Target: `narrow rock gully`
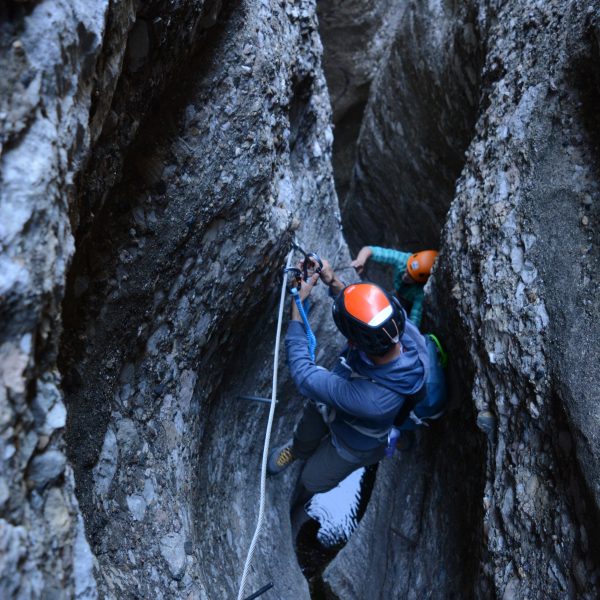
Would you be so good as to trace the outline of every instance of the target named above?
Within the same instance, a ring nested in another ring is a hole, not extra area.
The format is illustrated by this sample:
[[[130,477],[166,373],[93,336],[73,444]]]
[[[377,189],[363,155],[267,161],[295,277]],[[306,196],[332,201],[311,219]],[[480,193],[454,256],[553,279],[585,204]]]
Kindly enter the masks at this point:
[[[188,66],[177,73],[146,111],[123,162],[121,181],[104,196],[92,219],[82,211],[63,309],[64,328],[60,358],[68,409],[67,442],[88,537],[101,568],[101,587],[107,595],[142,589],[201,590],[211,598],[229,596],[236,587],[241,562],[255,517],[260,454],[266,409],[237,398],[241,392],[267,395],[278,272],[292,234],[284,213],[280,240],[264,234],[280,216],[261,218],[261,201],[268,207],[274,189],[277,194],[275,210],[289,211],[296,220],[301,209],[288,204],[314,158],[314,130],[321,115],[315,113],[315,83],[310,74],[291,72],[288,83],[278,81],[279,73],[266,71],[264,83],[224,70],[236,51],[247,57],[241,18],[232,7],[222,14]],[[467,545],[482,518],[476,502],[481,495],[483,463],[466,473],[444,463],[452,419],[464,419],[469,382],[452,366],[452,405],[446,424],[434,425],[408,454],[386,462],[379,483],[370,469],[354,512],[361,519],[374,487],[377,510],[389,513],[364,527],[398,539],[389,542],[410,552],[418,541],[422,510],[432,510],[438,496],[452,496],[456,514],[446,517]],[[256,566],[255,585],[280,576],[279,570],[298,571],[286,584],[291,590],[303,589],[289,534],[288,503],[295,471],[281,481],[269,480],[269,509],[272,513],[261,546],[267,568]],[[317,543],[314,521],[303,529],[297,550],[313,598],[340,597],[323,578],[323,571],[346,541],[343,537],[328,546]],[[273,443],[293,426],[301,401],[286,378]],[[322,255],[333,255],[312,225],[314,206],[307,206],[306,234]],[[345,114],[344,143],[355,146],[363,112],[355,109],[355,124]],[[293,93],[288,104],[255,88],[258,82],[265,86],[281,83],[284,94]],[[281,125],[272,123],[272,113],[261,112],[265,102],[283,104]],[[410,518],[392,516],[403,509],[391,490],[410,498]],[[333,360],[324,354],[332,325],[326,324],[319,335],[322,360]],[[272,141],[253,138],[266,118]],[[91,172],[85,185],[97,190],[97,177]],[[481,455],[476,433],[470,455]],[[334,224],[336,243],[341,245],[339,225]],[[264,180],[267,165],[276,175]],[[167,580],[156,561],[167,565]],[[424,474],[436,472],[434,485]],[[326,299],[320,310],[327,316]],[[470,553],[474,566],[478,555]]]
[[[270,397],[281,268],[294,240],[342,268],[345,281],[358,281],[350,260],[366,243],[409,251],[436,248],[441,251],[426,291],[422,330],[437,333],[449,352],[448,408],[444,418],[417,432],[414,446],[364,472],[359,498],[350,491],[350,526],[343,533],[312,521],[292,540],[290,501],[300,467],[297,463],[267,482],[267,512],[246,587],[246,596],[272,582],[263,599],[286,600],[599,598],[600,452],[597,406],[600,311],[599,286],[600,127],[596,110],[600,93],[600,8],[596,2],[344,0],[163,0],[83,3],[11,0],[0,11],[0,56],[10,93],[0,95],[0,310],[7,327],[0,334],[0,448],[8,474],[0,473],[0,597],[212,600],[235,598],[258,515],[260,466],[269,406],[241,396]],[[315,286],[310,321],[317,338],[316,363],[332,368],[344,340],[333,323],[325,285]],[[288,440],[304,403],[292,382],[282,353],[271,446]],[[391,289],[391,272],[369,265],[368,277]],[[329,510],[314,503],[313,515]]]
[[[139,128],[124,157],[120,182],[79,212],[76,246],[63,305],[64,328],[59,358],[68,408],[67,439],[68,457],[75,470],[78,498],[92,550],[99,561],[100,588],[106,594],[191,592],[210,597],[230,597],[237,584],[244,553],[256,515],[259,464],[266,408],[237,398],[241,392],[267,395],[278,272],[295,228],[303,241],[340,264],[349,264],[335,212],[314,227],[315,200],[302,201],[303,194],[327,186],[320,196],[333,195],[331,172],[314,150],[319,122],[327,119],[327,104],[320,105],[319,86],[308,66],[297,66],[282,74],[268,65],[266,56],[253,58],[257,79],[231,73],[232,55],[252,59],[244,34],[252,29],[234,7],[223,10],[188,66],[176,72],[156,99],[141,111]],[[254,588],[276,577],[279,597],[324,596],[323,569],[343,543],[323,552],[305,527],[299,551],[312,592],[303,583],[289,535],[288,503],[294,471],[280,481],[269,481],[269,517],[253,578]],[[448,427],[441,424],[419,442],[406,466],[399,467],[395,458],[385,468],[379,484],[370,469],[356,516],[363,517],[373,485],[378,502],[390,503],[383,489],[399,476],[406,479],[420,512],[431,491],[421,469],[439,471],[436,441]],[[284,376],[273,444],[293,426],[301,400]],[[321,361],[331,362],[335,345],[325,297],[314,310],[324,314],[317,323]],[[388,530],[412,548],[419,526],[413,504],[411,525]],[[100,174],[90,172],[83,181],[93,199],[98,196]],[[475,507],[461,517],[465,532],[479,521]],[[462,507],[481,496],[462,484]],[[464,398],[468,385],[453,377],[456,397]],[[345,131],[359,131],[362,112],[356,111],[356,124],[346,122]],[[101,136],[96,166],[106,155]],[[481,488],[481,472],[468,478]],[[259,137],[266,123],[269,139]],[[253,19],[265,18],[257,7]],[[380,530],[386,523],[368,524]],[[293,573],[281,578],[280,569]]]

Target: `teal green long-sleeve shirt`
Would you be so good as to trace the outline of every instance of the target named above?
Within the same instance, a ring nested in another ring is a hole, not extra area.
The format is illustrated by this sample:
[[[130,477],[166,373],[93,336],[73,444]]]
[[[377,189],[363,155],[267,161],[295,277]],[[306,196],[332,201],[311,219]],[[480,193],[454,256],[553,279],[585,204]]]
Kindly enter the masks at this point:
[[[408,252],[402,252],[397,250],[374,246],[369,246],[372,253],[371,260],[378,263],[390,265],[394,267],[394,286],[398,295],[412,304],[409,319],[418,327],[420,327],[423,309],[423,301],[424,295],[423,284],[407,284],[402,281],[402,277],[406,269],[407,263],[412,253]]]

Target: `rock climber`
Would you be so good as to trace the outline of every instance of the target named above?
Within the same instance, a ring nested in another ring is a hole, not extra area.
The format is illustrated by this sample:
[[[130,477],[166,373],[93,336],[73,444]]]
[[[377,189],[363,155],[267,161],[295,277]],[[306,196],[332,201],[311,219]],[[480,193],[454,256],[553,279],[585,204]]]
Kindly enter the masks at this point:
[[[329,491],[357,468],[377,463],[384,455],[390,432],[395,422],[401,428],[422,408],[420,418],[434,417],[440,406],[427,406],[425,391],[432,361],[436,361],[436,347],[408,320],[398,300],[373,283],[343,284],[326,260],[321,271],[302,283],[299,293],[301,301],[307,299],[319,278],[329,287],[331,296],[335,298],[332,310],[335,324],[349,342],[332,371],[316,365],[310,356],[304,329],[296,304],[292,301],[292,314],[285,342],[288,364],[298,392],[309,399],[290,440],[270,453],[268,464],[269,475],[277,475],[299,458],[304,461],[300,474],[293,505],[303,505],[316,493]]]
[[[374,246],[364,246],[351,264],[360,275],[364,271],[365,265],[369,259],[378,263],[394,266],[394,285],[397,295],[406,311],[409,312],[409,318],[416,326],[420,328],[423,308],[424,286],[429,277],[438,252],[433,250],[427,250],[415,253],[403,252],[392,249]]]

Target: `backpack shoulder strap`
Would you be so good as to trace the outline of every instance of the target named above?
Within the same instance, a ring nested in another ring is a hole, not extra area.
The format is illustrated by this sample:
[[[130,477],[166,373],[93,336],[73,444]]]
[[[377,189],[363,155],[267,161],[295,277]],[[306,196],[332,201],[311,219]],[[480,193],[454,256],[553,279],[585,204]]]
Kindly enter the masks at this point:
[[[426,398],[427,394],[427,387],[425,382],[419,391],[413,394],[405,396],[405,400],[394,419],[393,427],[399,427],[404,424],[407,419],[410,418],[411,413],[420,402]],[[374,384],[400,395],[397,391],[392,388],[356,372],[352,368],[346,361],[345,357],[340,357],[343,366],[351,371],[350,377],[353,379],[365,379],[370,381]]]
[[[394,420],[394,427],[401,427],[409,417],[411,413],[420,402],[425,399],[427,395],[426,385],[425,383],[417,393],[407,396],[406,397],[405,401],[398,412]]]

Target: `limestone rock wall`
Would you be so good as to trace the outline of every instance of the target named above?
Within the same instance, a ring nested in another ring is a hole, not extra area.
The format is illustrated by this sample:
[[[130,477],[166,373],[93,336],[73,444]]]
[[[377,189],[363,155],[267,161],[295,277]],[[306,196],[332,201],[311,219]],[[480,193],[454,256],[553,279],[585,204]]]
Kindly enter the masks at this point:
[[[342,267],[349,263],[333,186],[331,108],[323,73],[315,1],[191,0],[110,3],[11,0],[0,7],[0,509],[0,596],[10,598],[73,597],[234,598],[258,510],[258,478],[267,406],[239,398],[244,394],[269,396],[280,270],[293,238]],[[351,142],[361,129],[343,224],[352,245],[376,242],[410,248],[440,244],[442,253],[430,288],[428,325],[443,337],[453,357],[448,373],[451,402],[447,417],[420,436],[414,450],[383,463],[365,520],[322,578],[329,598],[598,597],[598,398],[598,121],[600,6],[579,1],[323,2],[319,9],[337,124],[348,119]],[[298,467],[269,483],[267,519],[246,592],[274,581],[277,598],[309,598],[308,587],[295,560],[288,519],[289,495]],[[337,345],[323,289],[319,289],[311,317],[319,338],[318,362],[327,366]],[[283,368],[273,443],[287,439],[301,404]],[[478,411],[494,417],[487,434],[476,429]]]
[[[406,2],[395,0],[371,0],[360,2],[356,0],[324,0],[318,3],[319,30],[324,47],[323,66],[331,98],[334,122],[338,123],[350,109],[358,105],[364,106],[367,102],[370,86],[377,72],[379,65],[389,46],[389,42],[405,6]]]
[[[380,66],[389,50],[390,42],[407,3],[403,0],[319,0],[318,6],[319,30],[324,47],[323,64],[332,106],[334,127],[333,162],[336,190],[343,211],[356,159],[356,143],[359,133],[372,82],[376,77]]]
[[[383,67],[368,107],[359,142],[359,156],[344,225],[355,246],[376,241],[406,247],[437,244],[435,229],[445,222],[440,242],[442,252],[429,293],[429,322],[450,348],[451,407],[445,422],[423,440],[416,453],[384,467],[373,501],[357,533],[324,575],[331,598],[361,598],[368,587],[370,597],[446,597],[460,577],[463,596],[511,598],[563,597],[594,598],[598,592],[598,436],[597,405],[598,239],[596,231],[598,198],[598,120],[592,107],[598,98],[598,3],[517,2],[411,5],[400,24],[393,48],[402,49],[385,69],[403,84],[396,96],[404,110],[395,113],[383,100],[388,92]],[[453,506],[460,507],[461,491],[441,482],[442,472],[469,489],[468,498],[480,493],[480,505],[464,503],[462,532],[448,545]],[[379,575],[365,578],[351,576],[365,560],[365,547],[378,548],[373,564]],[[390,547],[385,536],[380,550],[371,532],[386,528],[398,531],[398,542]],[[472,427],[479,411],[493,414],[491,431],[476,433]],[[455,558],[467,564],[476,556],[467,578]],[[383,204],[391,215],[385,222],[376,220]],[[409,539],[415,552],[405,561],[403,551]],[[439,15],[435,27],[423,28],[433,13]],[[384,160],[388,149],[393,149],[394,165]],[[440,73],[454,75],[440,87]],[[440,542],[422,553],[432,537]],[[427,110],[428,121],[417,118]],[[453,447],[458,440],[465,453]]]
[[[268,395],[279,273],[293,238],[333,259],[344,257],[329,163],[332,138],[327,95],[319,65],[319,41],[311,2],[287,5],[251,1],[222,13],[213,37],[180,77],[175,91],[163,97],[141,126],[125,166],[123,182],[108,196],[87,237],[82,239],[65,305],[69,334],[64,336],[63,363],[70,410],[67,437],[81,490],[80,501],[88,523],[88,532],[102,568],[104,594],[118,594],[119,590],[151,596],[234,597],[258,512],[258,479],[266,413],[263,405],[238,399],[237,393]],[[272,543],[259,546],[247,593],[276,578],[279,589],[298,597],[308,593],[286,532],[290,484],[271,498],[266,537]],[[273,546],[290,567],[283,576],[275,571]],[[281,425],[290,433],[293,419]]]
[[[485,527],[483,573],[492,581],[497,595],[510,597],[545,595],[591,598],[598,594],[598,556],[594,541],[598,527],[598,430],[595,414],[599,372],[595,365],[598,357],[598,238],[593,225],[598,220],[598,121],[591,107],[598,99],[596,25],[599,7],[581,3],[530,4],[513,2],[503,6],[490,33],[484,77],[484,104],[443,236],[444,257],[440,265],[442,275],[434,292],[437,299],[452,294],[469,343],[469,352],[475,366],[473,397],[478,410],[491,410],[497,417],[497,426],[488,448],[484,523]]]
[[[373,239],[407,248],[436,246],[439,241],[439,231],[453,196],[454,184],[463,164],[463,154],[471,138],[478,105],[479,82],[483,53],[482,37],[487,26],[487,10],[481,3],[407,2],[371,88],[372,92],[365,111],[357,146],[355,163],[344,210],[344,225],[350,245],[357,250],[361,242]]]
[[[78,4],[49,0],[29,3],[13,2],[1,9],[5,80],[13,95],[2,94],[2,199],[0,205],[2,323],[0,392],[4,467],[0,481],[2,597],[35,598],[47,594],[87,597],[215,598],[235,596],[258,510],[258,476],[266,414],[263,406],[238,399],[238,392],[268,394],[280,268],[294,239],[336,261],[349,261],[340,232],[330,164],[332,137],[328,97],[320,66],[321,49],[313,2],[149,2]],[[287,527],[289,480],[272,489],[266,539],[276,540],[278,561],[273,561],[273,544],[260,545],[247,594],[273,579],[284,597],[308,597],[307,585],[297,565]],[[279,436],[289,434],[300,402],[287,389],[276,429]],[[282,578],[280,560],[290,565]]]
[[[73,597],[96,598],[92,556],[84,534],[84,527],[74,492],[73,472],[66,459],[62,432],[67,418],[56,360],[60,321],[60,307],[68,265],[74,249],[67,212],[72,196],[72,185],[89,148],[90,136],[87,124],[92,103],[95,64],[101,52],[106,26],[107,2],[97,2],[92,9],[82,3],[45,2],[41,3],[5,3],[1,9],[2,64],[0,190],[0,373],[0,442],[3,465],[0,475],[0,596],[26,598],[65,593]]]

